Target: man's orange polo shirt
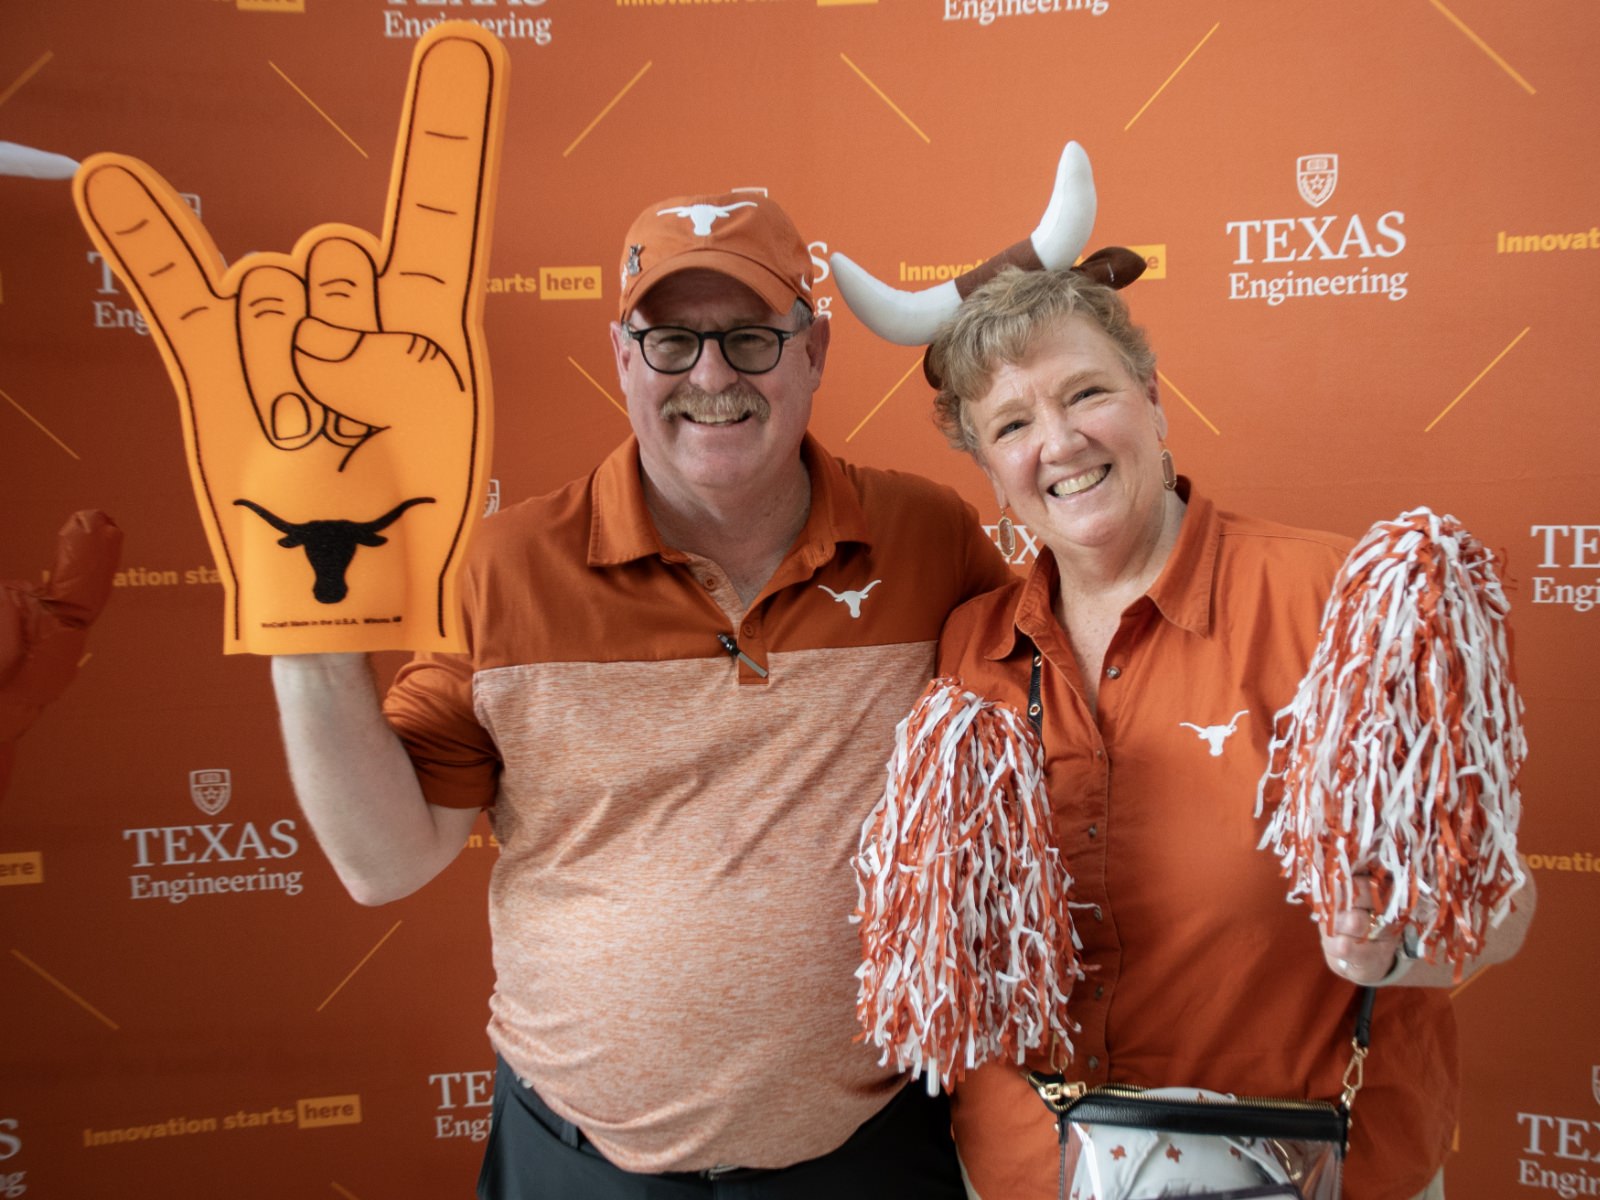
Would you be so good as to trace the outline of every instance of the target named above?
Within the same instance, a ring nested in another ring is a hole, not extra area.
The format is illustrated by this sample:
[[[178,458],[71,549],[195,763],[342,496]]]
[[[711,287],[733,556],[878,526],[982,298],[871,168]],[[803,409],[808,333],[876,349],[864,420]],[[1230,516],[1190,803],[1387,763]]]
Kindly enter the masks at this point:
[[[587,479],[491,517],[476,540],[463,585],[469,653],[418,659],[401,673],[385,705],[433,804],[488,807],[500,850],[489,891],[496,977],[489,1038],[510,1067],[622,1168],[644,1172],[782,1166],[834,1150],[904,1083],[857,1039],[855,885],[849,862],[863,821],[882,792],[894,729],[931,676],[935,645],[948,612],[1012,575],[956,493],[913,476],[848,466],[806,441],[813,500],[806,526],[748,612],[720,567],[661,545],[644,503],[636,444],[629,440]]]

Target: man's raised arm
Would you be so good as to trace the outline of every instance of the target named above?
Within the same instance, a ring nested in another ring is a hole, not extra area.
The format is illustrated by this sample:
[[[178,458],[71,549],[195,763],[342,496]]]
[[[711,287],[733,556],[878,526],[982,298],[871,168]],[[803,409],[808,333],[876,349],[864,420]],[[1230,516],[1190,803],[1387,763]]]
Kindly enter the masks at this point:
[[[434,806],[425,799],[409,757],[383,715],[369,660],[365,654],[311,654],[274,657],[272,673],[292,781],[301,805],[323,849],[353,899],[371,906],[399,899],[419,889],[452,862],[465,843],[480,810]]]

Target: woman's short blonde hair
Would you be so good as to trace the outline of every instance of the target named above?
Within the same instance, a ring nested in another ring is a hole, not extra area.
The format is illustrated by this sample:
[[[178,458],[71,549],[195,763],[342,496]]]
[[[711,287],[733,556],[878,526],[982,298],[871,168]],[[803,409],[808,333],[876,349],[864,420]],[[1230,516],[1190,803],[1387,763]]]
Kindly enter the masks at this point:
[[[1144,385],[1155,377],[1155,357],[1141,328],[1133,323],[1119,292],[1070,269],[1028,271],[1009,266],[967,297],[939,332],[927,353],[931,375],[943,381],[935,400],[935,420],[954,448],[974,452],[978,442],[966,407],[987,392],[996,370],[1002,365],[1021,361],[1050,326],[1078,313],[1093,321],[1110,339],[1132,374]]]

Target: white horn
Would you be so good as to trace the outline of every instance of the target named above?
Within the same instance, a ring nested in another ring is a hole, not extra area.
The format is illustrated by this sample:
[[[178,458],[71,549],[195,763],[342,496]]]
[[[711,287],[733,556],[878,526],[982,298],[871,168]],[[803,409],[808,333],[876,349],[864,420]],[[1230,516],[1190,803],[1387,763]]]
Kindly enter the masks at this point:
[[[952,279],[916,293],[895,289],[882,282],[841,253],[834,252],[829,259],[841,296],[864,325],[885,340],[898,345],[928,345],[936,331],[955,311],[962,300]]]
[[[1046,270],[1073,266],[1087,244],[1096,216],[1097,200],[1089,158],[1077,141],[1070,141],[1064,148],[1057,168],[1053,193],[1043,217],[1029,239]]]
[[[65,156],[47,152],[10,142],[0,142],[0,175],[5,175],[39,179],[70,179],[78,167],[77,162]]]
[[[963,296],[997,268],[994,260],[957,279],[916,292],[900,291],[885,284],[837,251],[829,260],[846,304],[867,327],[889,342],[904,345],[926,345],[959,305]],[[1086,244],[1095,218],[1096,199],[1089,159],[1077,141],[1068,141],[1059,160],[1052,195],[1040,222],[1029,239],[1034,254],[1047,269],[1074,264]],[[974,276],[980,277],[968,287],[959,286]]]

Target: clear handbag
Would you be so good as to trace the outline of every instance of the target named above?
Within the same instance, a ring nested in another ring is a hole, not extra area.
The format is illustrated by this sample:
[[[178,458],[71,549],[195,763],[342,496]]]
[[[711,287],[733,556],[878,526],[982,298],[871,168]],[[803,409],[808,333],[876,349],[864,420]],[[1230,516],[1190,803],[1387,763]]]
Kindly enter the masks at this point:
[[[1032,1070],[1024,1075],[1057,1120],[1061,1152],[1058,1189],[1062,1200],[1151,1200],[1175,1196],[1230,1200],[1340,1200],[1352,1107],[1362,1082],[1375,989],[1363,990],[1342,1091],[1338,1101],[1234,1096],[1192,1087],[1142,1088],[1117,1082],[1090,1088]]]

